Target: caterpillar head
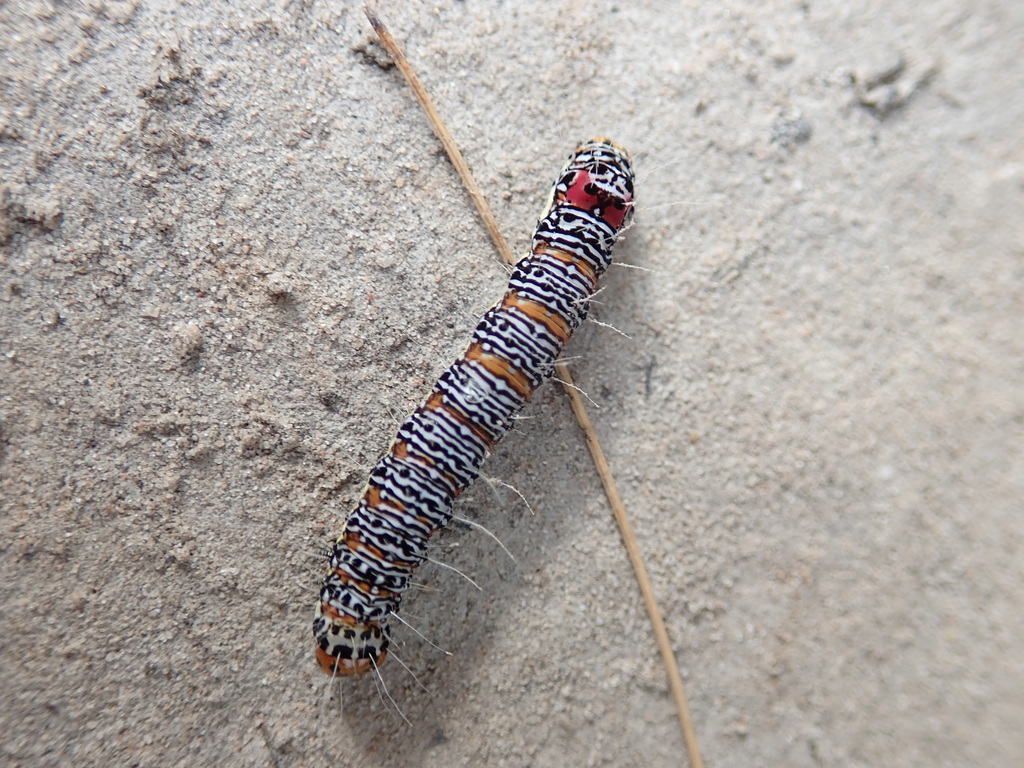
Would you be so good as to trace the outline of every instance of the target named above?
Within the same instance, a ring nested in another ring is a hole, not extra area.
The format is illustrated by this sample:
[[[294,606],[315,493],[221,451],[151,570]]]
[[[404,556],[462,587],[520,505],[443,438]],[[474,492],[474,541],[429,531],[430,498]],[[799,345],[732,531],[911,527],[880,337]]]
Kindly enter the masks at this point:
[[[597,138],[580,145],[570,157],[555,186],[551,205],[566,204],[585,210],[606,223],[617,232],[624,228],[632,218],[634,199],[634,175],[630,158],[625,149],[605,138]]]

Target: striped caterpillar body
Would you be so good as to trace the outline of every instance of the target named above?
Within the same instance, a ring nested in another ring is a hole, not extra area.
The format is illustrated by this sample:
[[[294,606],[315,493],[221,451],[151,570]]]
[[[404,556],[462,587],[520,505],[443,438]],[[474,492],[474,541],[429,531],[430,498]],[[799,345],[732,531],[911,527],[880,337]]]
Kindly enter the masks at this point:
[[[454,499],[473,482],[487,453],[499,441],[538,386],[552,374],[554,362],[571,335],[585,317],[599,278],[609,265],[613,243],[632,217],[634,175],[627,151],[603,137],[578,146],[559,175],[533,236],[531,252],[514,266],[504,298],[483,315],[464,354],[443,373],[425,401],[402,425],[387,454],[374,467],[360,500],[329,553],[329,571],[323,581],[313,624],[317,660],[328,674],[357,675],[382,664],[392,640],[388,617],[397,611],[414,569],[427,558],[427,540],[450,521]]]

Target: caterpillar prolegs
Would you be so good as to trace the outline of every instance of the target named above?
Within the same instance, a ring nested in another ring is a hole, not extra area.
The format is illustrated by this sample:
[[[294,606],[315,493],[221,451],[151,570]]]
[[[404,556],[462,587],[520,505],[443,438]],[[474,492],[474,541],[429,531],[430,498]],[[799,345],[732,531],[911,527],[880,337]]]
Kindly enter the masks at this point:
[[[632,216],[634,176],[628,152],[607,139],[598,138],[578,146],[553,186],[545,211],[533,234],[531,252],[514,266],[504,298],[485,313],[463,355],[442,374],[424,403],[402,425],[387,454],[374,466],[358,505],[352,510],[328,556],[330,569],[323,581],[313,624],[317,660],[328,674],[358,675],[384,662],[392,638],[388,618],[397,611],[414,569],[427,558],[426,545],[431,535],[451,520],[454,499],[473,482],[487,453],[501,438],[538,386],[551,375],[556,359],[572,333],[584,319],[599,278],[610,263],[613,244]]]

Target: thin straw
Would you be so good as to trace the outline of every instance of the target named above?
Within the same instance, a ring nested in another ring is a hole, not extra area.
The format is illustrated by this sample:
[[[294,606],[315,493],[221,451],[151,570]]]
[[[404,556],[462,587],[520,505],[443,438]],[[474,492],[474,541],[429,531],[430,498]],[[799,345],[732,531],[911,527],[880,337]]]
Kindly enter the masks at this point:
[[[554,370],[569,398],[573,412],[585,436],[594,463],[603,485],[643,596],[675,701],[691,766],[697,768],[704,767],[682,680],[661,612],[657,604],[653,588],[630,522],[618,492],[609,466],[591,423],[582,399],[573,384],[571,375],[565,363],[557,362]],[[425,113],[432,128],[444,147],[471,197],[503,261],[512,266],[516,262],[481,191],[475,182],[456,144],[436,108],[399,47],[378,17],[367,6],[364,11],[380,40],[405,78]]]

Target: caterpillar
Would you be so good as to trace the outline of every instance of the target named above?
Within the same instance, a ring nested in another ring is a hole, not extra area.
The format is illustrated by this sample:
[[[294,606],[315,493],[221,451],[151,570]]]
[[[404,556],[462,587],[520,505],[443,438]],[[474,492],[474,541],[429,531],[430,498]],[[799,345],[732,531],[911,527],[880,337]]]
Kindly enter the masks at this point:
[[[357,506],[349,513],[341,533],[327,554],[330,568],[322,583],[313,623],[317,662],[327,674],[357,675],[383,664],[392,640],[388,617],[397,611],[414,569],[427,558],[427,539],[451,520],[454,499],[473,482],[486,455],[499,441],[538,386],[549,377],[562,348],[585,317],[600,276],[610,264],[613,244],[632,217],[634,177],[629,153],[608,139],[598,138],[579,145],[558,176],[532,238],[531,251],[513,268],[504,297],[483,315],[464,354],[442,374],[423,404],[402,424],[386,455],[374,466]]]

